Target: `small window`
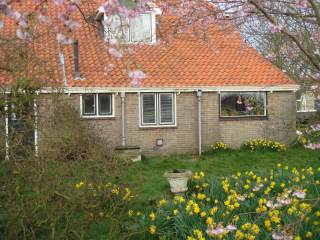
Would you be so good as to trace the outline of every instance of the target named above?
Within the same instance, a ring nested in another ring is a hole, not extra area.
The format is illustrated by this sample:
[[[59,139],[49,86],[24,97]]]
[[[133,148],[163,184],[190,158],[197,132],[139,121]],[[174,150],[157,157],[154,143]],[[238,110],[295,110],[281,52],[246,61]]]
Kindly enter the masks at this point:
[[[174,114],[173,109],[174,111],[173,100],[173,94],[169,94],[165,93],[163,94],[159,94],[159,99],[160,99],[159,103],[160,111],[160,124],[173,124],[174,122],[174,118],[173,120]]]
[[[141,126],[160,126],[175,125],[175,97],[173,93],[143,93],[140,98],[141,104]]]
[[[92,115],[96,115],[95,106],[96,106],[95,102],[96,98],[95,99],[95,94],[87,94],[89,95],[84,95],[82,98],[83,106],[82,110],[83,115],[88,116]]]
[[[142,121],[143,125],[157,124],[156,123],[156,95],[154,94],[142,94]]]
[[[82,102],[82,110],[81,112],[82,116],[87,117],[111,116],[113,116],[113,98],[112,94],[85,94],[81,96]]]
[[[220,93],[220,117],[226,118],[239,117],[263,117],[267,115],[266,105],[267,99],[266,92],[235,92],[237,93],[231,92],[233,93]]]
[[[140,14],[140,15],[132,19],[131,19],[130,23],[131,39],[132,42],[151,42],[152,40],[152,21],[151,14]]]
[[[98,94],[99,111],[99,115],[112,115],[112,96],[109,94]]]

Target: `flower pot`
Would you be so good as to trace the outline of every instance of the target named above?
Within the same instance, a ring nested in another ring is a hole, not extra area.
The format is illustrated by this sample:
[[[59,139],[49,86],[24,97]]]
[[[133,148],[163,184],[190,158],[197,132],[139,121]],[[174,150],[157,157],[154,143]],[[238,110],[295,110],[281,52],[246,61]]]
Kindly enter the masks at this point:
[[[176,170],[165,172],[164,177],[166,177],[169,182],[172,194],[173,193],[183,193],[187,191],[188,189],[187,184],[192,175],[192,171],[183,169],[178,169]]]

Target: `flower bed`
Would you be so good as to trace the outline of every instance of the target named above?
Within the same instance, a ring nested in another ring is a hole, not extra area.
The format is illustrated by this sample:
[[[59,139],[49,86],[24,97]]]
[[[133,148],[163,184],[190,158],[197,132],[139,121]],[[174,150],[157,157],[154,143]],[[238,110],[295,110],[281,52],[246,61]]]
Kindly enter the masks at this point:
[[[223,142],[219,141],[221,142],[217,142],[211,146],[212,150],[215,151],[224,150],[228,149],[227,145]]]
[[[313,169],[309,167],[300,170],[279,164],[276,169],[272,170],[267,174],[259,175],[255,172],[249,171],[242,173],[238,172],[230,177],[225,177],[211,181],[207,181],[202,172],[195,173],[188,192],[186,196],[177,195],[172,200],[164,199],[160,200],[157,207],[148,212],[131,211],[130,214],[133,226],[138,226],[135,232],[140,232],[139,239],[184,239],[193,240],[216,239],[246,239],[250,240],[259,239],[276,239],[280,240],[291,239],[320,239],[320,198],[319,194],[320,178],[320,169]]]
[[[272,140],[263,138],[259,138],[257,139],[251,139],[245,142],[242,146],[243,149],[246,149],[252,151],[283,151],[287,149],[286,145],[282,143]]]

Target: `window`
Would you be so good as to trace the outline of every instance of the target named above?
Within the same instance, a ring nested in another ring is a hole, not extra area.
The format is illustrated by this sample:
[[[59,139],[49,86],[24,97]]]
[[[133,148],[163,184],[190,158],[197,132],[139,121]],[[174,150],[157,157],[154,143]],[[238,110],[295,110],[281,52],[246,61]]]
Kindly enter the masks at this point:
[[[260,117],[267,116],[266,104],[267,102],[267,96],[266,92],[234,92],[230,93],[220,93],[220,117],[224,118],[241,117]]]
[[[144,13],[146,14],[141,14],[136,17],[128,19],[128,18],[117,15],[111,17],[109,20],[107,19],[103,24],[105,28],[104,35],[106,41],[118,41],[127,43],[130,42],[132,43],[151,42],[153,41],[152,37],[153,33],[152,25],[153,17],[151,13]]]
[[[113,116],[113,98],[112,94],[108,94],[104,93],[102,94],[85,94],[81,96],[82,106],[81,111],[81,115],[85,117],[98,117],[109,116]]]
[[[311,93],[310,92],[306,92],[306,93],[301,95],[301,97],[296,100],[297,113],[298,112],[315,112],[316,110],[315,96]]]
[[[130,20],[130,24],[131,40],[133,42],[151,42],[152,40],[152,23],[151,14],[142,14],[137,17]]]
[[[170,126],[175,125],[175,95],[172,93],[142,93],[140,99],[140,103],[141,111],[140,109],[141,119],[141,126]]]

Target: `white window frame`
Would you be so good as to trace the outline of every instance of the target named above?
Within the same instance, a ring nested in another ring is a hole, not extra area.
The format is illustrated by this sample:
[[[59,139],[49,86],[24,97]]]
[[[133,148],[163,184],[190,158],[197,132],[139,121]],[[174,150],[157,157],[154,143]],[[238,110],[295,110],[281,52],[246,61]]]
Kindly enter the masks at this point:
[[[158,121],[158,111],[157,107],[158,103],[157,98],[157,94],[153,93],[144,93],[140,95],[140,99],[139,103],[141,100],[141,104],[139,104],[140,114],[139,114],[141,117],[141,126],[156,126]],[[144,123],[143,120],[143,95],[151,95],[155,96],[155,106],[154,104],[155,110],[155,122],[153,123]],[[141,105],[141,109],[140,107]]]
[[[222,119],[233,119],[250,118],[254,119],[255,118],[266,118],[268,117],[267,102],[268,97],[268,93],[264,91],[238,91],[230,92],[226,91],[224,92],[220,92],[219,95],[219,118]],[[248,94],[251,93],[262,93],[265,95],[264,102],[264,114],[262,115],[244,115],[226,116],[222,115],[222,106],[221,104],[222,94]]]
[[[175,123],[175,98],[174,94],[170,93],[159,93],[158,95],[159,107],[158,116],[159,114],[159,120],[158,118],[159,125],[174,125]],[[170,94],[172,97],[172,115],[173,117],[171,122],[167,122],[163,123],[161,121],[161,95],[167,95]]]
[[[85,93],[80,95],[80,117],[83,118],[114,118],[115,116],[115,101],[114,94],[110,93]],[[112,100],[111,107],[111,114],[109,115],[100,115],[99,112],[99,94],[107,94],[111,95],[111,102]],[[83,96],[88,94],[89,95],[94,95],[95,99],[95,114],[93,115],[84,115],[83,112]]]
[[[142,92],[140,93],[139,94],[139,127],[142,128],[159,128],[176,127],[177,125],[177,116],[176,97],[176,93],[170,92]],[[172,112],[173,116],[173,122],[171,123],[160,123],[161,119],[160,117],[161,113],[160,108],[160,95],[162,94],[172,94],[173,104],[173,108]],[[148,94],[155,95],[155,115],[156,123],[149,124],[147,123],[143,123],[143,115],[142,117],[143,111],[143,101],[142,103],[143,98],[143,94]]]

